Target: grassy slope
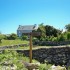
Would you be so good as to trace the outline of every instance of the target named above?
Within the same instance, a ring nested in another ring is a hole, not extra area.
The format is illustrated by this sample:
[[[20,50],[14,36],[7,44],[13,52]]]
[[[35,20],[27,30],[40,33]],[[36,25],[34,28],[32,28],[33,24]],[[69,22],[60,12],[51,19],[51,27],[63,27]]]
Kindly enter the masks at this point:
[[[25,44],[29,43],[29,41],[17,40],[2,40],[2,43],[0,43],[0,46],[12,45],[19,44]],[[12,49],[17,50],[24,50],[22,49],[28,50],[29,49],[29,45],[28,47],[24,46],[26,47],[21,47],[21,46],[18,48],[13,49],[15,48]],[[46,48],[46,46],[37,46],[33,47],[33,49],[44,48]]]
[[[0,55],[0,70],[5,70],[6,66],[7,67],[9,68],[7,69],[6,70],[12,70],[10,69],[11,65],[12,64],[13,64],[17,66],[17,70],[27,70],[24,65],[23,62],[23,61],[29,63],[29,61],[30,61],[28,57],[23,56],[23,54],[18,53],[15,51],[7,50],[3,50],[5,51],[1,54]],[[46,64],[41,64],[39,68],[39,70],[49,70],[46,68],[50,68],[51,65],[49,63],[46,67]],[[35,63],[39,63],[39,62],[33,59],[32,62]],[[6,62],[6,63],[5,64],[5,62]]]
[[[0,46],[12,45],[21,44],[25,44],[29,43],[29,41],[17,40],[2,40],[2,43],[0,43]],[[35,50],[33,49],[45,48],[53,48],[51,47],[57,48],[55,47],[57,46],[33,46],[32,49]],[[27,48],[26,46],[22,47],[21,46],[17,48],[13,48],[9,50],[24,50],[22,49],[26,50],[29,50],[29,45]],[[58,46],[57,47],[59,47],[61,46]],[[61,48],[62,47],[63,47],[62,45]]]
[[[28,43],[28,41],[18,40],[2,40],[2,43],[0,43],[0,46],[12,45],[19,44],[24,44]]]

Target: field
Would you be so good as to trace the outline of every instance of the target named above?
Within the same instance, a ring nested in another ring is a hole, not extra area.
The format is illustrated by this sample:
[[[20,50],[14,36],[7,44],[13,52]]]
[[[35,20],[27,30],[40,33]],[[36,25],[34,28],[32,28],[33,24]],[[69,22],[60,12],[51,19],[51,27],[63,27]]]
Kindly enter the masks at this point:
[[[1,46],[13,45],[24,44],[29,44],[29,41],[23,40],[25,41],[18,39],[16,40],[2,40],[2,43],[0,43],[0,47]],[[20,46],[17,48],[14,47],[10,49],[8,47],[8,50],[24,50],[22,49],[26,50],[29,49],[29,46]],[[52,48],[52,47],[56,48],[56,46],[39,46],[35,46],[33,45],[32,49],[36,49],[43,48]],[[66,47],[66,45],[64,46],[57,46],[58,47]]]
[[[25,41],[21,40],[17,39],[19,40],[2,40],[2,43],[0,43],[0,46],[12,45],[20,44],[24,44],[29,43],[29,41]]]
[[[27,70],[24,65],[24,66],[23,61],[25,61],[25,62],[29,62],[29,58],[23,55],[23,54],[20,54],[16,52],[16,50],[23,50],[23,49],[26,50],[29,49],[29,46],[26,47],[26,46],[22,47],[21,46],[17,48],[16,48],[15,49],[13,48],[13,49],[7,49],[3,51],[2,54],[0,54],[0,70],[4,70],[5,67],[5,70],[12,70],[10,69],[12,67],[12,65],[16,68],[15,70]],[[0,46],[6,46],[6,45],[27,44],[29,43],[29,41],[23,41],[23,40],[2,40],[2,43],[0,43]],[[39,70],[48,70],[53,65],[49,64],[48,65],[45,63],[40,65]],[[51,48],[52,46],[33,46],[33,49],[38,49],[38,48]],[[33,59],[32,61],[33,61],[33,63],[37,63],[38,61],[35,60]],[[6,69],[7,67],[8,69]],[[17,66],[15,67],[15,66]],[[17,67],[17,68],[16,67]],[[50,70],[51,70],[51,69]],[[61,69],[60,70],[61,70]]]
[[[0,43],[0,46],[4,46],[11,45],[24,44],[28,44],[30,42],[25,40],[24,41],[22,40],[2,40],[2,43]],[[26,50],[29,49],[29,46],[26,47],[26,46],[21,47],[21,46],[17,48],[15,48],[15,47],[11,49],[8,50],[24,50],[22,49]],[[50,48],[52,46],[33,46],[32,50],[33,49],[43,48],[41,47],[45,48]]]

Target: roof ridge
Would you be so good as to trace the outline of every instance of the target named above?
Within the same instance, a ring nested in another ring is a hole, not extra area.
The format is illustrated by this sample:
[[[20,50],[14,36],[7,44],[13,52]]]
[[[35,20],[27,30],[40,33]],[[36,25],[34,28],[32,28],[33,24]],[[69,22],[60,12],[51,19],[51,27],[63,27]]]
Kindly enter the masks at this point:
[[[35,26],[33,25],[20,25],[23,26]]]
[[[19,30],[34,30],[34,26],[36,25],[23,25],[25,26],[20,25],[18,29]]]

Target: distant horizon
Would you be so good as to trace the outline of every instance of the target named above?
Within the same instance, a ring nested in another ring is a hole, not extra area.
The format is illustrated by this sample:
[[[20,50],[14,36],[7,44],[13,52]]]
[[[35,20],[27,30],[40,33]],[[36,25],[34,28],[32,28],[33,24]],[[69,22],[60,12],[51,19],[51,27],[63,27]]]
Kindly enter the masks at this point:
[[[38,25],[42,23],[44,23],[44,25],[49,25],[61,30],[64,29],[65,25],[69,24],[70,22],[70,0],[0,0],[0,32],[4,34],[6,34],[17,33],[17,29],[19,25],[31,25],[38,24]]]

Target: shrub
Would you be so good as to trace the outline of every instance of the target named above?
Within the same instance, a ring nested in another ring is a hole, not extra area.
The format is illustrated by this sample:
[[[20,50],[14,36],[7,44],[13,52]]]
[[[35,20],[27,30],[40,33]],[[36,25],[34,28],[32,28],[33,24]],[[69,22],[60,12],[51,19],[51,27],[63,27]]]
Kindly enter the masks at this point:
[[[70,40],[70,32],[67,32],[67,40]]]
[[[21,38],[21,40],[27,40],[28,37],[25,35],[23,35],[19,38]]]
[[[34,42],[38,40],[36,37],[33,37],[32,41]]]
[[[41,64],[39,68],[39,70],[48,70],[46,68],[46,64]]]
[[[11,65],[14,65],[17,66],[17,70],[27,70],[24,66],[22,62],[24,57],[23,55],[20,55],[20,57],[19,57],[19,54],[16,51],[12,51],[12,50],[4,50],[2,53],[2,54],[0,54],[0,70],[4,70],[3,66],[5,66],[5,67],[7,66],[9,69],[10,70],[11,67]],[[3,68],[3,69],[2,68]],[[7,69],[8,70],[8,69]]]
[[[17,35],[13,33],[11,35],[7,36],[8,41],[9,40],[13,40],[17,39]]]
[[[65,41],[66,39],[66,37],[62,34],[58,36],[58,41]]]
[[[0,43],[2,43],[2,41],[1,40],[5,38],[5,35],[1,34],[0,35]]]
[[[49,36],[46,36],[46,41],[49,41]]]
[[[53,65],[49,64],[48,65],[46,64],[41,64],[39,68],[39,70],[47,70]]]
[[[52,41],[58,41],[57,37],[53,37],[55,38],[52,38]]]

